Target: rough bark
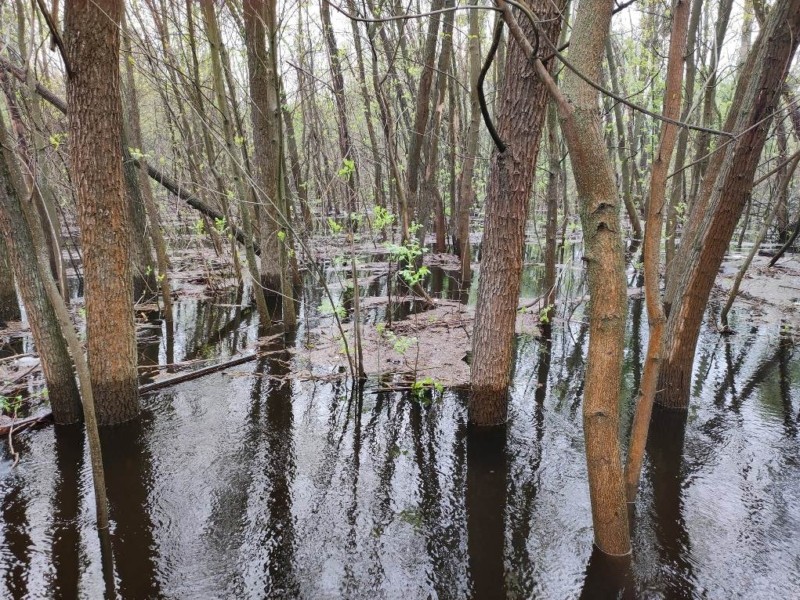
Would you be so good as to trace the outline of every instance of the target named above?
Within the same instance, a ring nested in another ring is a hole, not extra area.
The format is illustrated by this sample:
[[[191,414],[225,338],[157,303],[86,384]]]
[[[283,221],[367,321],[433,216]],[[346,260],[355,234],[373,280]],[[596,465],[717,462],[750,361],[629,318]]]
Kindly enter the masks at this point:
[[[782,0],[773,6],[753,50],[753,76],[739,79],[737,93],[742,100],[733,104],[735,119],[734,131],[740,133],[740,137],[723,151],[724,159],[716,175],[710,167],[705,176],[715,175],[713,186],[704,182],[702,189],[708,191],[707,209],[697,215],[703,215],[695,235],[682,243],[675,261],[682,267],[677,270],[676,287],[681,295],[674,295],[665,333],[665,360],[658,388],[662,391],[656,400],[664,406],[683,409],[688,408],[693,361],[703,315],[720,265],[752,187],[755,172],[771,121],[771,114],[775,107],[793,55],[797,46],[800,27],[800,0]]]
[[[124,193],[120,136],[122,125],[119,58],[120,40],[119,30],[123,7],[122,0],[67,0],[65,13],[67,55],[73,70],[67,82],[71,166],[75,183],[83,249],[87,322],[88,359],[97,407],[98,422],[103,426],[118,423],[137,417],[138,412],[136,354],[131,267],[131,236],[128,208]]]
[[[493,425],[504,422],[507,417],[508,391],[512,366],[515,323],[523,261],[525,227],[539,143],[544,123],[548,96],[546,87],[539,79],[521,46],[515,42],[508,47],[506,70],[507,76],[499,104],[497,126],[501,139],[508,145],[504,152],[494,151],[492,156],[485,209],[485,222],[471,366],[471,393],[469,403],[469,421],[477,425]],[[558,39],[561,23],[559,10],[564,4],[537,0],[527,4],[542,20],[541,31],[551,39]],[[527,19],[521,24],[524,34],[533,40],[533,27]],[[542,46],[539,53],[543,58],[548,52]]]
[[[37,270],[30,268],[37,263],[36,249],[20,203],[19,197],[29,197],[17,192],[24,190],[24,182],[16,166],[16,160],[9,148],[11,147],[0,112],[0,231],[9,253],[10,262],[17,280],[36,349],[39,354],[55,422],[61,424],[75,423],[81,420],[80,398],[73,371],[72,363],[54,311]]]

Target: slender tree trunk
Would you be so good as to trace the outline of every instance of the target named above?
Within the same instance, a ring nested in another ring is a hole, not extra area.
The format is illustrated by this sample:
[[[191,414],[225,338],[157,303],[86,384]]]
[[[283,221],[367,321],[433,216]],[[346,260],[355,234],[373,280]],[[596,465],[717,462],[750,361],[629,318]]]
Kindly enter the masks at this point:
[[[150,235],[155,247],[157,263],[156,280],[161,290],[164,309],[164,317],[168,328],[172,328],[173,322],[171,289],[168,271],[169,263],[159,210],[153,195],[150,180],[147,174],[147,161],[143,154],[139,162],[138,178],[144,206],[149,224]],[[129,59],[124,61],[126,78],[123,88],[130,129],[130,141],[140,152],[143,145],[142,138],[138,99],[135,84],[128,28],[123,26],[123,45],[126,55]]]
[[[465,155],[460,180],[457,208],[457,214],[456,234],[458,254],[461,260],[461,282],[469,281],[471,274],[471,250],[469,238],[469,224],[470,211],[474,201],[475,192],[473,183],[481,123],[481,118],[477,84],[481,69],[480,38],[483,11],[472,9],[469,14],[469,33],[468,38],[470,85],[470,119],[466,136]],[[473,4],[477,4],[477,0],[473,0]]]
[[[527,214],[540,138],[544,126],[547,102],[547,89],[537,78],[530,61],[519,44],[515,43],[508,47],[507,80],[502,89],[497,126],[500,137],[507,145],[505,152],[493,151],[487,194],[481,265],[473,340],[473,356],[471,368],[471,393],[469,403],[469,421],[477,425],[493,425],[505,422],[507,415],[508,391],[512,366],[514,332],[523,260]],[[543,0],[526,3],[541,19],[543,34],[557,40],[561,26],[560,11],[564,2],[553,3]],[[523,34],[530,39],[535,35],[527,18],[522,23]],[[542,45],[539,53],[544,57],[548,50]]]
[[[560,195],[559,185],[561,166],[560,146],[558,136],[558,121],[557,110],[553,100],[548,105],[547,123],[548,127],[548,175],[546,196],[547,200],[546,225],[546,243],[545,247],[543,287],[545,291],[543,306],[543,312],[540,317],[543,324],[550,325],[553,316],[557,294],[556,284],[557,280],[556,263],[557,241],[557,220]]]
[[[421,168],[421,160],[423,145],[427,130],[430,111],[430,100],[439,30],[440,20],[440,15],[434,15],[429,18],[423,54],[423,69],[416,94],[416,107],[407,162],[406,195],[412,211],[416,214],[419,209],[418,202],[418,196]],[[431,11],[440,10],[444,4],[444,0],[431,0]]]
[[[644,241],[644,268],[645,290],[649,327],[648,347],[641,384],[641,392],[635,411],[626,467],[626,492],[629,503],[636,498],[659,373],[663,357],[663,336],[666,319],[662,303],[659,280],[660,268],[660,253],[666,201],[666,191],[668,172],[678,132],[675,125],[663,122],[660,145],[653,161],[650,182],[650,193]],[[680,115],[684,60],[690,11],[689,0],[675,0],[672,9],[672,28],[667,66],[663,114],[665,118],[676,120]]]
[[[571,71],[566,72],[563,86],[564,94],[572,105],[568,113],[560,106],[562,128],[569,149],[580,205],[590,302],[588,308],[589,336],[583,405],[584,432],[595,538],[598,548],[608,554],[619,555],[631,552],[624,494],[619,436],[619,401],[627,306],[626,282],[624,275],[624,251],[620,229],[620,204],[609,156],[604,146],[598,115],[597,92]],[[599,79],[613,5],[612,0],[584,0],[579,6],[571,37],[570,58],[577,69],[595,81]]]
[[[264,294],[258,285],[267,282],[266,289],[274,291],[280,290],[280,264],[277,253],[266,264],[273,267],[274,271],[260,275],[253,243],[253,230],[250,203],[251,198],[250,189],[245,180],[244,156],[236,147],[233,130],[234,123],[231,118],[228,102],[225,93],[225,87],[220,52],[221,41],[215,8],[212,0],[202,0],[201,5],[211,51],[213,83],[219,111],[221,112],[226,151],[233,174],[235,187],[239,196],[240,208],[240,216],[246,240],[245,247],[247,264],[254,286],[254,295],[262,328],[271,325],[271,318]]]
[[[337,121],[340,153],[343,161],[348,160],[353,161],[353,169],[345,181],[347,210],[351,214],[357,211],[358,168],[355,154],[350,135],[350,128],[348,123],[347,108],[344,85],[344,78],[340,60],[339,51],[331,23],[330,8],[326,0],[320,0],[320,13],[329,61],[332,83],[337,111]]]
[[[21,319],[21,314],[19,304],[17,297],[13,271],[11,265],[8,247],[4,240],[0,239],[0,322],[13,321],[17,321]]]
[[[678,217],[679,206],[685,208],[685,172],[683,168],[686,157],[689,132],[688,128],[682,128],[679,133],[674,164],[674,169],[678,174],[672,178],[672,189],[666,215],[665,248],[665,266],[666,280],[669,280],[673,259],[677,245]],[[697,32],[702,14],[703,0],[693,0],[687,37],[685,85],[685,93],[680,120],[684,122],[688,121],[692,108],[697,67],[696,51],[697,47]]]
[[[19,201],[20,197],[27,198],[25,184],[17,166],[16,159],[10,151],[11,147],[0,112],[0,231],[9,253],[10,262],[17,280],[36,349],[39,354],[55,423],[66,424],[78,422],[81,418],[80,398],[74,377],[72,363],[52,307],[37,271],[30,268],[37,263],[37,255],[30,229]]]
[[[281,292],[284,322],[294,320],[293,302],[291,289],[286,290],[284,283],[287,233],[289,216],[284,210],[281,189],[281,126],[278,102],[278,83],[275,70],[274,44],[270,43],[267,51],[267,29],[271,41],[275,34],[273,27],[275,12],[274,0],[245,0],[244,13],[254,147],[254,171],[258,201],[262,218],[262,284],[271,293]],[[274,264],[278,263],[277,282],[274,277]],[[268,272],[269,278],[263,278]]]
[[[617,136],[617,150],[621,166],[622,182],[622,193],[626,209],[631,225],[634,240],[642,240],[643,230],[638,210],[634,202],[632,191],[631,158],[630,151],[627,145],[624,125],[622,104],[615,101],[613,110]],[[616,61],[610,40],[605,47],[613,93],[621,96],[621,88],[617,71]]]
[[[702,189],[708,191],[707,209],[695,214],[703,216],[695,236],[682,242],[676,260],[681,266],[675,287],[681,294],[667,299],[672,302],[665,334],[666,343],[664,364],[658,388],[662,391],[656,401],[668,407],[686,409],[688,405],[693,361],[702,318],[718,269],[751,190],[754,175],[779,95],[798,42],[798,36],[792,33],[800,30],[800,0],[780,0],[771,9],[764,28],[754,46],[753,77],[744,77],[748,69],[743,69],[732,110],[735,116],[733,131],[740,132],[740,137],[723,151],[724,158],[717,174],[710,165],[705,177],[716,175],[714,185],[704,183]]]
[[[68,0],[65,7],[67,56],[72,71],[67,81],[71,165],[76,188],[83,249],[87,324],[88,359],[97,408],[98,422],[102,425],[119,423],[136,417],[139,409],[137,387],[137,361],[134,322],[129,211],[124,194],[120,137],[122,126],[119,57],[120,38],[119,33],[123,4],[121,0]]]

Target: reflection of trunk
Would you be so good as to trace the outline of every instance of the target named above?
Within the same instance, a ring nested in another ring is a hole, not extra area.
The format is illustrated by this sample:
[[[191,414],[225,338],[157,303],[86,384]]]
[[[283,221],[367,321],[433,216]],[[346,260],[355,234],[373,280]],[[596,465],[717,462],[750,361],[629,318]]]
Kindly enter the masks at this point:
[[[496,598],[505,597],[506,583],[504,563],[505,535],[506,482],[508,471],[508,460],[506,454],[506,443],[507,429],[505,425],[493,427],[480,427],[468,426],[466,436],[467,460],[466,502],[469,563],[474,598]]]
[[[81,539],[78,527],[81,511],[81,476],[83,468],[84,448],[84,439],[83,428],[78,425],[67,427],[59,427],[54,429],[55,441],[55,462],[58,475],[53,494],[53,525],[49,537],[52,541],[52,556],[54,572],[54,580],[58,582],[58,590],[61,598],[79,598],[79,576],[77,576],[81,569],[81,558],[76,549],[80,547]]]
[[[794,347],[791,336],[787,335],[782,335],[779,344],[779,365],[780,399],[783,410],[784,424],[784,431],[786,436],[792,439],[796,439],[798,432],[798,425],[795,419],[792,397],[791,372],[790,368]]]
[[[72,72],[67,81],[71,166],[76,187],[79,221],[82,239],[86,294],[88,356],[99,423],[103,425],[119,423],[136,417],[139,409],[137,386],[136,356],[131,265],[131,235],[129,211],[124,194],[120,137],[122,126],[119,57],[119,29],[123,6],[122,0],[108,0],[100,4],[74,0],[66,3],[66,45]]]
[[[507,80],[502,89],[497,126],[500,137],[508,146],[504,152],[495,151],[492,156],[485,209],[485,226],[481,253],[482,257],[474,331],[469,410],[470,423],[490,425],[505,422],[507,414],[507,397],[513,358],[512,345],[522,270],[526,220],[540,138],[544,123],[548,96],[545,87],[536,76],[532,66],[519,44],[510,44],[508,51]],[[562,2],[537,1],[530,4],[542,21],[541,30],[551,39],[557,39],[560,31]],[[528,38],[533,39],[533,27],[526,18],[521,25]],[[547,50],[542,46],[539,53],[546,56]]]
[[[658,390],[663,390],[658,400],[666,406],[686,408],[688,404],[693,361],[703,315],[718,269],[751,190],[754,175],[770,124],[770,114],[776,104],[792,56],[798,44],[798,37],[790,32],[800,29],[800,0],[783,0],[772,7],[765,26],[748,61],[753,77],[740,77],[729,122],[735,121],[731,130],[742,132],[740,137],[720,153],[718,174],[713,160],[706,177],[714,177],[714,182],[703,183],[702,190],[707,196],[698,198],[696,204],[705,206],[702,212],[696,212],[699,224],[694,228],[696,233],[684,239],[675,260],[675,281],[670,283],[672,296],[669,289],[666,300],[671,306],[665,334],[665,362]]]
[[[149,514],[150,502],[148,498],[152,457],[146,442],[145,422],[149,417],[143,417],[139,421],[122,425],[113,429],[104,430],[101,436],[108,495],[114,527],[112,541],[115,555],[122,558],[115,563],[119,580],[119,592],[121,597],[154,598],[161,595],[156,565],[158,561],[157,548],[153,533],[153,523]]]
[[[595,547],[592,551],[585,573],[585,578],[579,599],[614,598],[620,600],[633,600],[637,597],[630,556],[624,556],[620,557],[607,555]]]
[[[23,478],[9,478],[14,484],[3,490],[3,495],[0,504],[0,518],[3,524],[3,535],[2,539],[4,562],[6,566],[4,586],[13,598],[29,598],[28,582],[30,578],[30,567],[34,544],[30,536],[31,524],[28,518],[29,502]]]
[[[691,545],[682,509],[684,480],[681,471],[687,416],[686,412],[670,411],[657,406],[653,410],[651,431],[648,441],[648,454],[650,461],[649,477],[651,481],[655,524],[655,535],[662,565],[681,574],[681,577],[670,577],[666,582],[665,597],[688,598],[696,596],[691,584],[695,579],[692,572],[692,563],[690,559]]]

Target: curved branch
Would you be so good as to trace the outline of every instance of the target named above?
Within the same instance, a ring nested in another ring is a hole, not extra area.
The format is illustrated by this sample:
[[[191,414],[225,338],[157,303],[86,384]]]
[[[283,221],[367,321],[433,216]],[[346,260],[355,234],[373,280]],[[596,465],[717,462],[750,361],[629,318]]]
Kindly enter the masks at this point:
[[[483,83],[493,60],[502,37],[503,21],[502,16],[497,17],[494,27],[493,40],[485,61],[476,83],[480,108],[485,124],[499,152],[504,153],[507,147],[500,137],[493,123],[487,106],[483,88]]]

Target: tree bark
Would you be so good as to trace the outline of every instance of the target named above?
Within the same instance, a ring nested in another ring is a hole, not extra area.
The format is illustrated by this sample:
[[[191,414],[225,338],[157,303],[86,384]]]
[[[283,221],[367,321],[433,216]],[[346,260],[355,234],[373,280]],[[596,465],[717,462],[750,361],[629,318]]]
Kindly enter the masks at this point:
[[[80,397],[74,376],[72,363],[54,311],[37,270],[30,267],[37,262],[36,248],[18,198],[29,196],[18,193],[26,187],[16,164],[0,112],[0,231],[9,253],[10,262],[17,280],[36,349],[39,355],[55,422],[59,424],[77,423],[81,418]]]
[[[129,211],[124,194],[120,137],[122,126],[119,57],[120,40],[119,31],[123,7],[123,0],[67,0],[65,10],[67,53],[72,72],[67,81],[71,165],[76,188],[84,260],[88,355],[99,425],[110,425],[135,418],[139,410],[137,390],[137,360],[133,311],[133,294],[131,270],[131,233],[129,223]]]
[[[713,186],[704,182],[702,188],[708,195],[707,208],[698,214],[703,217],[698,226],[696,235],[683,241],[675,259],[681,268],[677,270],[676,289],[665,332],[665,360],[658,389],[662,390],[656,401],[667,407],[684,409],[688,408],[693,361],[703,314],[720,265],[752,187],[753,179],[769,128],[771,117],[787,74],[787,69],[798,43],[797,32],[800,28],[800,0],[781,0],[772,7],[763,30],[753,48],[753,77],[740,77],[736,94],[741,99],[733,104],[735,124],[733,130],[741,136],[720,153],[724,155],[717,175],[710,166],[705,176],[715,175]]]
[[[473,356],[471,368],[471,393],[469,401],[469,421],[477,425],[497,425],[507,419],[508,392],[513,355],[513,341],[523,259],[527,214],[540,138],[544,124],[548,96],[546,87],[537,77],[531,62],[519,44],[515,43],[508,46],[506,73],[507,77],[499,104],[497,127],[500,137],[508,145],[504,152],[494,151],[492,156],[485,209],[485,220],[480,274],[473,341]],[[536,0],[526,4],[541,18],[543,34],[557,40],[561,25],[560,11],[564,3]],[[522,22],[523,33],[531,40],[534,35],[533,26],[527,19]],[[542,46],[539,54],[544,57],[548,51]]]

